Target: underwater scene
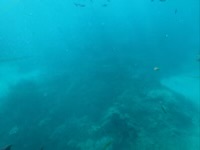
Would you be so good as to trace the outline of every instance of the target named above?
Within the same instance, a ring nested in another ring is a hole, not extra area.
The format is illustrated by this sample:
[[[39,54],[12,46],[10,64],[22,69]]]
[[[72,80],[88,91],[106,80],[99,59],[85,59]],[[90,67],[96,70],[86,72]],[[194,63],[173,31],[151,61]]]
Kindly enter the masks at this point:
[[[0,0],[0,150],[200,150],[200,59],[199,0]]]

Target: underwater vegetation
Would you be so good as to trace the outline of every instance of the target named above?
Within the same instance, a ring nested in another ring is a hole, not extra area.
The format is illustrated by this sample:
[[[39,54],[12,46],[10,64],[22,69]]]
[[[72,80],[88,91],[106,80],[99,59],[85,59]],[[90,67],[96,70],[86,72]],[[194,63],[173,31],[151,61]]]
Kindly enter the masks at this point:
[[[175,139],[182,139],[184,136],[193,135],[193,128],[196,126],[198,118],[198,110],[195,106],[182,96],[169,90],[158,83],[154,83],[146,85],[142,83],[143,79],[139,77],[131,80],[125,86],[128,87],[110,98],[108,89],[104,88],[104,84],[90,80],[86,80],[79,82],[70,83],[70,80],[63,76],[60,82],[54,79],[44,83],[36,82],[29,80],[22,81],[13,87],[9,95],[5,97],[4,105],[7,107],[1,107],[0,116],[5,119],[1,124],[0,133],[2,146],[9,143],[13,145],[13,149],[40,149],[41,145],[45,149],[94,150],[111,150],[150,149],[154,150],[161,149],[166,149],[166,145],[162,143],[165,138],[170,144],[174,145],[175,150],[177,147]],[[108,97],[104,96],[98,99],[97,93],[104,95],[108,95]],[[183,146],[183,149],[187,150],[188,146]],[[102,102],[98,101],[107,101],[106,105]],[[134,83],[141,82],[139,86]],[[105,79],[100,79],[103,83]],[[84,87],[89,83],[89,87]],[[84,93],[80,92],[84,89]]]

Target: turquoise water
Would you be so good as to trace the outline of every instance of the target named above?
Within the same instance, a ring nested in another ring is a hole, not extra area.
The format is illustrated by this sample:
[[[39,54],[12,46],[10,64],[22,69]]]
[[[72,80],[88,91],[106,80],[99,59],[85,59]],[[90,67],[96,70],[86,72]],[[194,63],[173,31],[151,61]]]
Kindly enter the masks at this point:
[[[200,125],[199,106],[200,92],[199,31],[199,0],[109,0],[0,0],[0,149],[5,150],[63,150],[189,150],[200,150]]]

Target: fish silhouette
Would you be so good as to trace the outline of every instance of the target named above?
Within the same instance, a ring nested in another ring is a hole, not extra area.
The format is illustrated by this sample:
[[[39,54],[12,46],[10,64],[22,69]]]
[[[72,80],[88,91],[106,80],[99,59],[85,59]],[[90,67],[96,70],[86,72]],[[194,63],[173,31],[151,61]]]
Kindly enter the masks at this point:
[[[86,7],[86,5],[84,4],[79,3],[75,3],[73,4],[77,7]]]
[[[11,150],[12,146],[13,145],[8,145],[5,147],[0,149],[1,150]]]
[[[0,149],[1,150],[11,150],[12,146],[13,145],[9,145],[5,146],[5,147]],[[43,145],[40,150],[44,150],[44,149]]]

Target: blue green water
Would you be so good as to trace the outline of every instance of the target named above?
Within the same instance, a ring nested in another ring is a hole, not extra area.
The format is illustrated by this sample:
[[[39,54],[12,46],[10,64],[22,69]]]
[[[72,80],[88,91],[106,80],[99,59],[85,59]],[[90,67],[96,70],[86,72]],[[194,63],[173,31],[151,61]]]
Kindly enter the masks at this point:
[[[199,150],[200,146],[200,123],[199,108],[200,90],[199,11],[199,0],[86,0],[0,0],[0,150],[10,150],[7,146],[12,145],[11,150]]]

